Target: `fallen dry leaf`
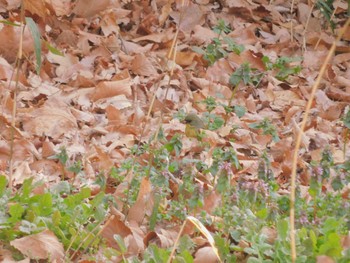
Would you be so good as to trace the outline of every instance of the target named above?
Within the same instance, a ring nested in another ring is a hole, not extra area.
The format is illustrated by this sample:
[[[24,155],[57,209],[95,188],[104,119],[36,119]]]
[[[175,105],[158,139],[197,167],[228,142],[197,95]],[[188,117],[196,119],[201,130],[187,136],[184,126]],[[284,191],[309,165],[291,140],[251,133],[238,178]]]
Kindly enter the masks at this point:
[[[64,253],[64,249],[62,245],[54,234],[54,233],[49,230],[45,230],[37,234],[30,235],[11,241],[10,244],[20,251],[24,255],[34,260],[43,259],[50,259],[50,261],[63,262]]]
[[[29,119],[24,122],[23,125],[24,130],[30,133],[40,136],[45,135],[57,139],[61,137],[62,135],[69,136],[69,133],[72,133],[77,127],[76,119],[74,117],[67,109],[58,108],[47,106],[42,108],[40,108],[33,111]]]
[[[156,70],[148,58],[142,53],[136,55],[132,62],[131,68],[134,73],[137,74],[145,76],[151,76],[156,74],[157,72]]]
[[[128,220],[130,221],[134,221],[140,224],[144,218],[147,213],[148,217],[151,213],[153,208],[153,200],[151,183],[147,177],[144,177],[141,182],[139,193],[137,199],[135,203],[130,209],[128,215]]]
[[[216,255],[211,247],[205,246],[207,247],[200,248],[195,254],[194,262],[197,263],[215,263],[219,262]]]

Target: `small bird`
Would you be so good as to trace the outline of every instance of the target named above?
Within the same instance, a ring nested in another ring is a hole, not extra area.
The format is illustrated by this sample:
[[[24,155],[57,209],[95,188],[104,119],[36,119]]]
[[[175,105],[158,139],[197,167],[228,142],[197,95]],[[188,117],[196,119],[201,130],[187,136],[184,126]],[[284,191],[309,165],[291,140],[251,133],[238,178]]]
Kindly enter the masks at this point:
[[[187,137],[198,138],[198,137],[200,134],[200,129],[203,129],[205,126],[203,120],[194,113],[190,113],[185,117],[184,121],[186,124],[185,133]]]

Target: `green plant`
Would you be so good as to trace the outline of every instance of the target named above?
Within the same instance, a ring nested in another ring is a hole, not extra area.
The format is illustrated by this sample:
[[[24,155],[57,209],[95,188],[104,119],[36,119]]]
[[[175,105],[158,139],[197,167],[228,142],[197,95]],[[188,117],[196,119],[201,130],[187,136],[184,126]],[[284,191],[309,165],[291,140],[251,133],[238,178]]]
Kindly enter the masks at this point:
[[[233,87],[237,87],[240,82],[242,82],[246,85],[251,84],[256,87],[260,82],[264,74],[256,69],[252,69],[249,64],[250,63],[242,63],[234,72],[230,77],[229,82]]]
[[[203,55],[203,58],[208,61],[209,65],[213,65],[218,59],[223,58],[227,56],[228,52],[236,52],[234,53],[239,54],[244,50],[244,46],[239,44],[235,43],[233,39],[229,37],[222,37],[223,33],[228,33],[232,30],[226,25],[224,20],[219,20],[217,25],[213,29],[214,32],[218,34],[218,37],[213,38],[211,43],[203,50],[203,49],[196,47],[191,48],[196,52]]]
[[[334,11],[334,7],[333,6],[334,0],[317,0],[315,4],[316,8],[319,9],[322,14],[330,25],[333,32],[335,28],[335,24],[333,20],[332,21],[332,16]]]
[[[246,112],[246,108],[244,106],[238,105],[230,106],[223,103],[218,103],[216,99],[214,97],[208,96],[207,98],[200,102],[201,103],[205,105],[208,112],[206,115],[210,115],[211,112],[218,107],[223,107],[227,115],[233,112],[240,118],[244,116]]]
[[[269,57],[265,56],[262,58],[262,62],[264,63],[267,70],[272,70],[276,71],[275,75],[277,79],[281,80],[282,81],[287,79],[289,75],[295,74],[299,73],[302,69],[300,65],[292,66],[289,65],[292,63],[301,61],[301,57],[293,57],[295,58],[287,57],[282,57],[278,58],[273,64],[270,60]]]
[[[1,204],[0,215],[0,239],[6,246],[10,247],[9,242],[15,239],[40,232],[46,229],[50,229],[59,239],[63,244],[65,248],[70,248],[73,250],[97,246],[99,240],[96,229],[105,218],[108,210],[108,203],[109,197],[102,192],[95,196],[91,196],[91,192],[89,188],[83,188],[78,192],[74,192],[66,182],[62,182],[52,187],[42,194],[34,194],[33,189],[39,186],[41,182],[33,183],[33,179],[29,179],[25,180],[21,188],[14,195],[5,188],[7,182],[5,176],[0,176],[0,200]]]
[[[278,133],[275,127],[272,123],[268,118],[264,118],[262,121],[255,123],[249,124],[249,127],[253,129],[262,129],[264,135],[271,135],[274,142],[278,142],[280,140],[278,134]]]

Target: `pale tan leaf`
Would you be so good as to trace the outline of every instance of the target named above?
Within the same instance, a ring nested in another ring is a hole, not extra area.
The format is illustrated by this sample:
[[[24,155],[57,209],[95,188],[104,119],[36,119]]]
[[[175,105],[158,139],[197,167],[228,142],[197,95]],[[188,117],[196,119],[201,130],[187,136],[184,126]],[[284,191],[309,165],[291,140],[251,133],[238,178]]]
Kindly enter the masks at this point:
[[[195,256],[194,263],[214,263],[219,262],[217,257],[215,253],[212,248],[213,247],[205,246],[207,247],[200,248],[195,254]]]
[[[15,185],[21,184],[23,183],[25,179],[29,179],[29,178],[34,176],[34,174],[29,166],[29,163],[26,161],[24,161],[17,166],[12,178],[13,178],[14,184]]]
[[[0,248],[0,259],[2,263],[30,263],[30,258],[26,258],[22,260],[18,261],[13,259],[13,256],[11,251],[6,249],[3,249],[1,246]]]
[[[72,5],[72,1],[68,0],[45,0],[46,2],[50,4],[51,7],[54,11],[57,16],[60,16],[69,15],[71,11]]]
[[[122,79],[124,80],[108,81],[103,81],[99,83],[95,89],[95,92],[91,95],[91,99],[94,101],[105,98],[109,98],[120,95],[124,95],[128,97],[131,96],[132,92],[131,87],[132,82],[128,79]]]
[[[33,134],[41,136],[44,135],[57,139],[63,135],[67,135],[78,127],[74,117],[68,110],[60,108],[52,108],[48,106],[33,111],[29,119],[23,123],[24,130]]]
[[[78,0],[72,12],[79,16],[88,18],[97,14],[102,11],[107,9],[110,5],[111,0],[101,0],[97,1],[91,0]]]
[[[135,74],[146,76],[150,76],[156,74],[157,72],[156,70],[149,59],[142,53],[136,55],[132,62],[131,69]]]
[[[191,36],[191,41],[195,42],[193,43],[198,45],[205,44],[209,44],[212,40],[213,38],[217,37],[217,33],[216,33],[212,30],[208,28],[204,27],[200,25],[196,25],[193,29],[193,33]]]
[[[64,249],[62,245],[54,234],[54,233],[49,230],[46,230],[37,234],[31,235],[11,241],[10,244],[20,251],[24,255],[32,259],[49,259],[52,261],[62,262],[64,255]]]
[[[316,261],[316,263],[333,263],[335,262],[331,257],[323,255],[319,256],[317,256]]]
[[[197,25],[202,25],[204,22],[204,14],[200,7],[196,4],[191,3],[187,6],[182,7],[180,12],[173,12],[170,14],[174,19],[174,20],[179,26],[179,28],[185,32],[189,32],[193,30],[193,28]],[[181,20],[180,18],[181,15]]]

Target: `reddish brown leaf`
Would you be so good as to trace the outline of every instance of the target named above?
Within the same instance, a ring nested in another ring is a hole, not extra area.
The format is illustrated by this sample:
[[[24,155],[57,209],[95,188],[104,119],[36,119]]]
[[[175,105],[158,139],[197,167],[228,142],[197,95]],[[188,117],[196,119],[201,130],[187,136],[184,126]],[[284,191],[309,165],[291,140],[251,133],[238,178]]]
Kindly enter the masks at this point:
[[[45,1],[43,0],[24,0],[23,2],[25,10],[26,10],[33,14],[33,15],[37,15],[40,17],[45,18],[46,16],[46,12]]]

